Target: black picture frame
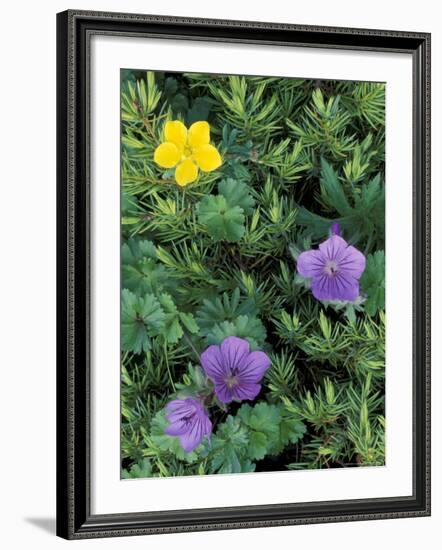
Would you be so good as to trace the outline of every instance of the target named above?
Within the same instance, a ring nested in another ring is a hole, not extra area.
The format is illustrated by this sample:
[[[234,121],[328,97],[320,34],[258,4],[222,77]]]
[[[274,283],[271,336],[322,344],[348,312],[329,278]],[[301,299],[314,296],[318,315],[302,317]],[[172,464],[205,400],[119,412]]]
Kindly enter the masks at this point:
[[[72,539],[226,529],[423,516],[430,515],[430,34],[420,33],[237,21],[230,21],[70,10],[57,14],[57,233],[57,535]],[[89,267],[90,259],[89,236],[89,132],[88,125],[89,107],[88,82],[90,37],[95,34],[161,37],[188,40],[216,41],[405,53],[411,54],[413,59],[413,281],[413,496],[403,497],[183,510],[95,515],[90,513],[90,384]]]

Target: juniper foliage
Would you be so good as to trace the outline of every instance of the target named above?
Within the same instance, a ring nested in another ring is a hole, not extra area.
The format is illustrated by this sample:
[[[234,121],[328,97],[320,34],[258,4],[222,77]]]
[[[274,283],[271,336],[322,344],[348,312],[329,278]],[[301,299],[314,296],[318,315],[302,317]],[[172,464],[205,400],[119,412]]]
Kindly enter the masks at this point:
[[[122,162],[122,277],[121,430],[122,474],[124,478],[372,465],[384,464],[385,323],[384,310],[384,190],[385,90],[383,84],[274,78],[157,73],[127,70],[122,72],[121,110]],[[177,438],[165,435],[164,405],[176,395],[185,396],[204,389],[205,380],[198,358],[209,344],[218,343],[231,334],[247,339],[253,349],[263,349],[272,359],[257,400],[213,411],[213,435],[190,454],[182,451]],[[346,239],[364,253],[368,261],[360,284],[364,299],[354,305],[319,303],[296,273],[296,255],[326,239],[333,222],[339,222]],[[172,171],[159,168],[153,161],[154,150],[161,141],[164,122],[178,118],[188,124],[200,120],[209,121],[212,139],[224,159],[218,171],[200,174],[196,183],[185,188],[177,187]]]

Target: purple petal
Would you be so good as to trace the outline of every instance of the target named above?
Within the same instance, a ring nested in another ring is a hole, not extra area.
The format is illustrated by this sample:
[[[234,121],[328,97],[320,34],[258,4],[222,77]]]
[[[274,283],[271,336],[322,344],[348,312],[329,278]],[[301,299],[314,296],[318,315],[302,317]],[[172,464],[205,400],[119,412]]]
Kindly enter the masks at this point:
[[[195,418],[194,422],[191,424],[190,428],[187,432],[180,436],[180,443],[184,451],[189,453],[193,451],[201,442],[204,436],[209,435],[212,429],[212,425],[209,419],[204,412],[204,418]]]
[[[338,262],[345,256],[348,245],[346,241],[341,237],[337,235],[332,235],[331,237],[319,245],[319,249],[323,256],[328,260],[332,260]]]
[[[341,235],[341,231],[340,224],[338,223],[333,223],[331,226],[331,234],[340,236]]]
[[[218,378],[223,378],[228,372],[227,368],[224,361],[220,346],[216,345],[211,345],[201,354],[200,359],[201,365],[203,369],[208,376],[213,379]]]
[[[212,430],[212,424],[208,416],[206,411],[204,409],[204,415],[200,417],[200,421],[202,424],[203,434],[208,436],[211,434]]]
[[[178,436],[182,435],[186,432],[187,432],[189,427],[187,422],[185,420],[181,419],[171,423],[165,430],[165,434],[172,436]]]
[[[354,301],[359,295],[359,285],[356,279],[350,278],[346,278],[343,274],[339,274],[334,277],[330,277],[325,274],[320,277],[315,278],[311,287],[313,295],[316,299],[323,301],[323,300],[332,301],[338,300],[345,301]]]
[[[365,269],[366,263],[366,259],[364,255],[359,250],[352,246],[348,246],[346,250],[345,255],[338,263],[339,271],[358,280],[360,276],[361,276]]]
[[[319,250],[308,251],[301,254],[298,260],[298,271],[301,275],[312,278],[311,289],[314,297],[319,300],[336,301],[354,301],[359,295],[359,279],[365,268],[366,261],[364,255],[353,246],[349,246],[347,242],[337,234],[333,234],[319,245]],[[338,230],[332,225],[332,233]]]
[[[170,402],[166,405],[166,409],[167,411],[172,413],[177,411],[186,410],[193,407],[195,403],[197,403],[194,399],[190,398],[186,398],[188,399],[176,399]]]
[[[184,417],[190,416],[195,413],[195,409],[198,404],[193,398],[189,398],[184,400],[174,400],[167,404],[166,409],[166,419],[171,423],[179,420]]]
[[[297,268],[298,272],[302,277],[309,278],[315,277],[323,271],[325,263],[325,259],[320,251],[316,250],[310,250],[304,252],[299,255],[297,262]]]
[[[238,366],[238,375],[242,386],[242,381],[247,382],[259,382],[262,378],[267,370],[270,366],[271,362],[268,356],[263,351],[255,351],[248,354],[241,362]]]
[[[248,341],[244,339],[233,336],[225,338],[221,344],[221,351],[223,358],[223,364],[224,370],[228,369],[230,371],[234,368],[238,366],[243,359],[249,354],[250,347]]]
[[[210,434],[212,429],[212,425],[204,405],[196,399],[192,398],[188,398],[183,400],[175,400],[169,403],[166,407],[166,418],[170,423],[165,430],[166,434],[172,436],[179,436],[181,447],[187,452],[191,452],[194,448],[198,446],[204,436]]]
[[[184,434],[179,436],[181,446],[185,452],[189,453],[193,451],[200,443],[204,435],[202,431],[202,427],[200,422],[195,422],[197,423],[192,424],[190,430],[186,431]]]
[[[221,382],[215,383],[215,393],[220,402],[225,404],[230,403],[233,399],[233,393],[232,388],[228,387],[226,383],[223,381],[219,381]]]
[[[249,382],[245,383],[242,382],[238,385],[233,387],[232,390],[234,399],[239,401],[244,400],[254,400],[259,393],[261,389],[261,384]]]

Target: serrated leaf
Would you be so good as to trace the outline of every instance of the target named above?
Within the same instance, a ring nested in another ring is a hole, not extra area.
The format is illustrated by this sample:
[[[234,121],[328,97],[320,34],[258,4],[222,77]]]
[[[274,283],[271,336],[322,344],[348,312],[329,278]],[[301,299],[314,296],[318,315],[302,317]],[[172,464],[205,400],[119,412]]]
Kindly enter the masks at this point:
[[[368,182],[368,184],[362,186],[360,199],[356,199],[355,203],[363,208],[370,210],[375,204],[379,199],[379,195],[382,191],[380,184],[380,176],[378,173],[373,179]]]
[[[237,414],[243,424],[250,429],[249,440],[254,443],[253,447],[249,443],[249,457],[256,459],[262,459],[266,455],[275,455],[280,453],[288,443],[297,443],[303,436],[306,430],[304,423],[297,418],[284,416],[282,406],[269,404],[265,402],[261,402],[253,406],[246,404],[242,405]]]
[[[250,171],[244,163],[240,159],[234,158],[236,159],[230,159],[226,161],[223,171],[226,176],[231,178],[237,181],[250,181],[252,176]],[[250,151],[243,147],[236,146],[238,147],[231,148],[236,150],[236,154],[242,155],[243,157],[248,158],[250,155]]]
[[[209,234],[215,241],[220,241],[225,240],[229,242],[235,242],[239,241],[245,232],[244,220],[245,221],[243,209],[238,206],[229,206],[224,196],[220,195],[208,195],[202,199],[198,206],[198,218],[200,223],[206,227]]]
[[[180,321],[181,321],[184,326],[190,333],[195,334],[198,332],[199,328],[192,314],[188,313],[179,312]]]
[[[122,346],[124,351],[130,351],[137,353],[151,349],[151,337],[160,334],[164,327],[165,319],[165,314],[159,302],[155,296],[151,294],[147,294],[143,297],[137,296],[127,289],[123,289],[122,294],[121,317],[121,332]]]
[[[241,315],[231,322],[226,321],[215,325],[207,334],[206,338],[207,344],[220,344],[227,336],[236,336],[248,340],[252,349],[257,349],[264,341],[266,337],[266,331],[264,326],[258,318]]]
[[[281,409],[279,406],[268,404],[265,402],[261,402],[253,406],[246,404],[242,405],[238,412],[238,415],[245,424],[251,429],[255,431],[264,433],[267,437],[268,443],[273,443],[279,436],[279,426],[281,419]]]
[[[126,479],[143,478],[152,477],[152,467],[149,458],[144,458],[139,462],[134,464],[128,469],[123,469],[121,473],[121,478]]]
[[[366,300],[364,304],[364,309],[368,315],[374,316],[378,310],[385,308],[385,252],[381,250],[368,255],[366,259],[366,268],[360,280],[361,289],[367,296]]]
[[[176,114],[185,114],[189,108],[189,104],[188,99],[185,95],[181,93],[177,93],[170,101],[173,111]]]
[[[330,164],[323,158],[321,158],[321,178],[320,182],[321,186],[321,192],[323,199],[327,202],[329,206],[333,207],[342,217],[350,214],[352,209],[349,204],[341,184],[335,172]]]
[[[165,267],[156,261],[156,251],[155,247],[151,241],[134,238],[130,238],[122,245],[122,270],[123,288],[126,288],[137,294],[142,295],[145,293],[156,293],[164,289],[171,290],[174,285],[169,278]]]
[[[280,437],[281,441],[285,446],[288,442],[295,444],[301,439],[302,439],[307,430],[306,426],[301,420],[293,418],[284,418],[283,416],[280,426]]]
[[[179,312],[173,301],[172,297],[168,294],[164,293],[159,296],[159,301],[165,313],[164,326],[162,334],[168,343],[175,344],[181,339],[184,333],[181,323],[191,332],[195,334],[198,330],[198,327],[194,319],[192,314]]]
[[[378,174],[367,183],[361,183],[352,193],[353,207],[349,202],[335,171],[324,159],[322,163],[321,194],[322,202],[337,213],[333,217],[327,218],[315,212],[311,212],[301,205],[297,217],[297,223],[307,227],[310,236],[316,239],[322,239],[328,236],[331,225],[336,222],[340,224],[342,232],[346,240],[354,244],[359,242],[368,243],[372,250],[383,246],[385,231],[385,189],[381,182],[381,176]]]
[[[183,335],[182,329],[180,325],[178,311],[170,295],[164,293],[159,296],[160,303],[163,308],[165,315],[164,328],[162,334],[168,343],[177,343]]]
[[[187,119],[187,124],[190,125],[195,122],[208,119],[211,108],[214,100],[207,96],[201,96],[194,99],[191,109],[189,108],[186,119]]]
[[[202,336],[206,336],[213,328],[217,324],[227,321],[233,322],[236,318],[242,315],[247,315],[253,318],[258,312],[255,301],[249,297],[241,297],[240,289],[236,288],[230,296],[226,291],[220,296],[216,296],[209,298],[203,300],[203,305],[196,311],[196,319]]]
[[[230,207],[238,206],[242,208],[245,214],[251,214],[255,205],[255,201],[251,194],[250,188],[247,184],[235,179],[228,178],[221,181],[218,186],[219,193],[226,199],[227,203]]]
[[[248,448],[248,453],[251,459],[256,460],[260,460],[264,458],[267,453],[268,449],[268,438],[264,433],[260,432],[253,431],[250,435],[249,447]]]
[[[250,471],[251,463],[245,456],[249,440],[247,430],[241,423],[238,418],[235,418],[229,415],[224,423],[218,426],[216,434],[212,436],[210,455],[211,457],[211,468],[212,472],[223,473],[238,473],[244,471]]]

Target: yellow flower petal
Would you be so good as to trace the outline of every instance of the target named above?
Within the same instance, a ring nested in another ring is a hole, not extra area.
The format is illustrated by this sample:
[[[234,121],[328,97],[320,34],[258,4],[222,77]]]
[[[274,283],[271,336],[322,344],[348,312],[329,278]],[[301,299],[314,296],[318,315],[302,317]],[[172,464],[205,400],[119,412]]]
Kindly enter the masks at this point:
[[[177,184],[181,186],[185,186],[193,182],[197,179],[198,173],[198,168],[196,164],[189,159],[186,159],[178,165],[175,171],[175,177]]]
[[[189,144],[191,148],[198,148],[204,145],[209,144],[210,140],[210,128],[209,124],[205,121],[199,121],[192,124],[189,129],[188,136]]]
[[[222,164],[222,160],[220,155],[218,151],[213,145],[208,144],[201,147],[194,151],[194,157],[200,169],[206,172],[212,171],[218,168]]]
[[[177,146],[173,143],[169,142],[166,142],[159,145],[156,149],[154,153],[154,161],[160,166],[164,168],[172,168],[177,164],[181,157],[181,153]]]
[[[181,121],[177,120],[175,121],[170,121],[166,122],[164,129],[165,141],[174,143],[179,149],[183,149],[186,144],[187,140],[187,128]]]

